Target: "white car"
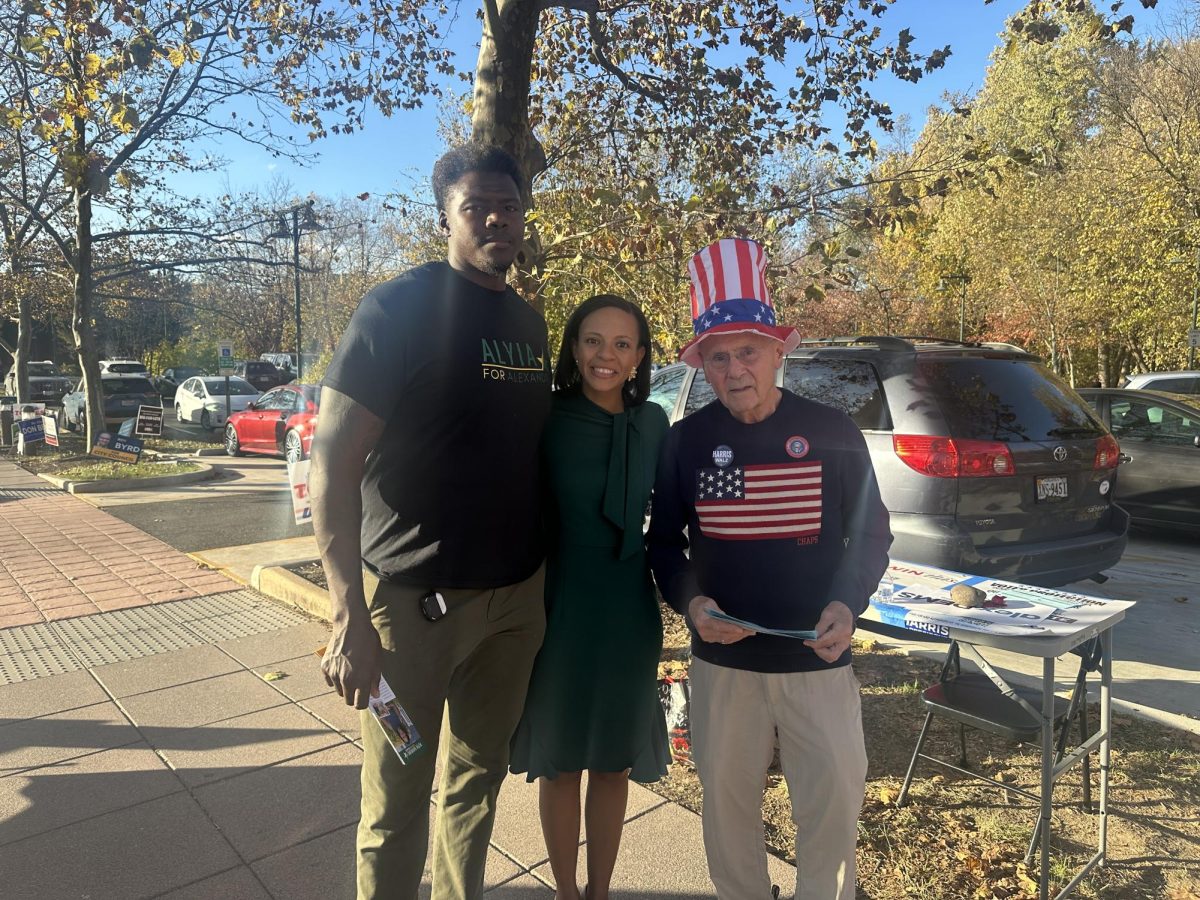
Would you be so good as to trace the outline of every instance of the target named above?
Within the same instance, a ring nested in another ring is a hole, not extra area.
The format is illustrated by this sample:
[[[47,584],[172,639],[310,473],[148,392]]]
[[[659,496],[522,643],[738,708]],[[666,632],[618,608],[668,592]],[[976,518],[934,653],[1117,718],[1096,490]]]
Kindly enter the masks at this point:
[[[227,417],[226,384],[228,380],[228,413],[242,411],[259,396],[260,392],[248,382],[238,377],[193,377],[183,382],[176,391],[175,398],[176,417],[179,422],[199,423],[204,428],[211,429],[223,426]]]
[[[143,375],[149,379],[150,373],[148,369],[142,362],[129,358],[121,358],[119,359],[106,359],[98,361],[100,372],[106,374],[134,374]]]
[[[1200,371],[1192,370],[1135,374],[1126,378],[1121,387],[1128,389],[1148,390],[1180,394],[1200,394]]]

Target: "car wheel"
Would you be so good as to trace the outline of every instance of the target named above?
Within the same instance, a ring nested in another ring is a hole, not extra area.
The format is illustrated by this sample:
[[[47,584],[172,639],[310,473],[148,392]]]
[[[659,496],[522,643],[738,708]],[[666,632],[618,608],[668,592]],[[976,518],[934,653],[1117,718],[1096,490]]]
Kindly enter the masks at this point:
[[[82,408],[77,414],[76,425],[76,430],[86,435],[87,428],[86,413]]]
[[[177,422],[183,422],[184,420],[180,404],[177,403],[175,406],[175,410],[176,418]]]
[[[294,463],[300,461],[304,458],[304,452],[301,438],[297,431],[291,430],[286,433],[284,446],[285,458],[288,463]]]
[[[201,412],[200,425],[206,430],[211,430],[213,427],[210,412],[206,409]]]
[[[232,424],[227,424],[225,429],[224,444],[227,455],[234,457],[243,456],[240,445],[236,429]]]

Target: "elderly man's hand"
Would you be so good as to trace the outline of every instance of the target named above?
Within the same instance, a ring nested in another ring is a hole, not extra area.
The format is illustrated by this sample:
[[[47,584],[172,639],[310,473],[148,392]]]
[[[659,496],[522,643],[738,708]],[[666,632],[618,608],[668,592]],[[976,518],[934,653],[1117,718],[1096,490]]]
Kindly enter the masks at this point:
[[[688,607],[688,615],[696,631],[702,640],[709,643],[730,644],[741,640],[753,634],[754,632],[731,623],[712,618],[705,610],[709,609],[721,611],[715,600],[710,597],[699,595],[691,600]]]
[[[811,647],[822,660],[832,663],[839,659],[849,646],[854,628],[854,616],[849,607],[839,601],[833,601],[825,607],[815,627],[818,637],[813,640],[804,641],[805,645]]]

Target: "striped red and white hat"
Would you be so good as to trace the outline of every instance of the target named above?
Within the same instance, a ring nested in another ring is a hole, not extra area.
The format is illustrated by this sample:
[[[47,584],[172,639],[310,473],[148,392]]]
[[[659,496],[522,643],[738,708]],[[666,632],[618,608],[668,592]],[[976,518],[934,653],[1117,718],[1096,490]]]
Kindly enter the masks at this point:
[[[767,257],[761,245],[748,239],[722,239],[697,252],[688,263],[691,303],[695,338],[680,350],[681,361],[697,368],[702,366],[699,350],[700,342],[712,335],[743,332],[756,333],[782,341],[785,353],[797,348],[801,339],[796,328],[778,325],[766,281]]]

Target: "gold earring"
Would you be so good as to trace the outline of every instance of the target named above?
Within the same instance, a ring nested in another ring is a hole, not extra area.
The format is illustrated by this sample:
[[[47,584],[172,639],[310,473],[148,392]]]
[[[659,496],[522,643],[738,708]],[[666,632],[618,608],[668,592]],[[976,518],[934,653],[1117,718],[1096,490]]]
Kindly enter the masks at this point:
[[[637,373],[637,367],[631,370],[630,374],[628,375],[627,380],[631,382],[636,379]]]

